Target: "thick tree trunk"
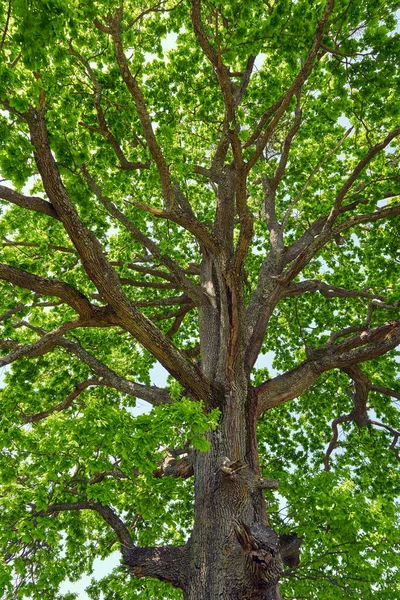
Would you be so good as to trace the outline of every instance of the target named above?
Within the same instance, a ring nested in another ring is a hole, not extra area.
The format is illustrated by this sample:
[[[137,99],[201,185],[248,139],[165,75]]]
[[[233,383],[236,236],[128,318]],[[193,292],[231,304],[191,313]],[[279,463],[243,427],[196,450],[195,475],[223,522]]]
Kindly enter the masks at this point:
[[[195,492],[194,527],[187,548],[187,573],[182,586],[185,600],[279,600],[278,582],[282,571],[282,561],[277,533],[269,528],[262,488],[264,482],[260,477],[256,436],[256,423],[257,413],[256,398],[252,393],[249,374],[245,367],[245,328],[243,286],[239,276],[230,270],[228,263],[210,256],[205,250],[203,257],[201,280],[205,301],[200,310],[200,329],[202,370],[212,387],[212,397],[205,399],[205,409],[219,407],[221,414],[218,428],[207,435],[212,449],[207,453],[197,452],[194,461]],[[227,246],[225,258],[230,254]]]
[[[226,405],[220,425],[217,430],[209,435],[211,450],[207,453],[198,453],[195,462],[195,524],[189,544],[189,566],[184,595],[186,600],[222,599],[267,599],[279,598],[274,591],[282,570],[278,536],[269,528],[262,491],[259,486],[260,482],[255,442],[254,420],[247,416],[248,401],[241,396],[248,391],[237,389]]]

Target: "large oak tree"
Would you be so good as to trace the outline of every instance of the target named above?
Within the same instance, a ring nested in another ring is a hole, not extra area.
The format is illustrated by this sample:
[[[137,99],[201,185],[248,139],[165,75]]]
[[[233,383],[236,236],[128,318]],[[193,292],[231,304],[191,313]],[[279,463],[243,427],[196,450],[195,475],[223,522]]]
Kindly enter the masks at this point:
[[[70,600],[74,595],[57,591],[61,582],[90,571],[94,559],[121,550],[121,566],[89,589],[92,599],[165,598],[203,599],[360,598],[399,598],[399,487],[400,389],[396,348],[400,342],[399,279],[400,38],[395,25],[400,3],[392,0],[191,0],[92,0],[10,0],[1,2],[0,68],[1,259],[1,366],[7,369],[1,396],[1,529],[0,584],[5,600],[25,597]],[[150,372],[157,361],[170,373],[165,388],[151,385]],[[133,410],[137,398],[149,403],[151,410],[139,416]],[[263,353],[274,358],[271,372],[257,359]]]

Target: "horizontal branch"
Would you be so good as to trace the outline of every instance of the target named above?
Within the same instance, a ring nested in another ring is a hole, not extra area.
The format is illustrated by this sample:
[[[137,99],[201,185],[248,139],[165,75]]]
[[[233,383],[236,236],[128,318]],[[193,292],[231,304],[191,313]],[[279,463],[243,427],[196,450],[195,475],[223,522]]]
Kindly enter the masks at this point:
[[[63,300],[78,312],[82,319],[88,318],[92,315],[95,308],[83,294],[71,285],[56,279],[50,279],[39,276],[5,264],[0,264],[0,279],[7,281],[22,288],[31,290],[31,291],[49,296],[56,296]]]
[[[165,289],[178,289],[178,285],[173,283],[169,283],[149,281],[145,281],[135,280],[125,277],[120,277],[120,281],[122,285],[128,285],[132,287],[142,288]]]
[[[146,300],[139,300],[135,302],[135,305],[139,307],[151,307],[155,306],[160,307],[177,305],[181,305],[192,304],[192,300],[186,295],[182,295],[180,296],[176,296],[164,298],[154,298]]]
[[[266,382],[254,389],[254,393],[257,404],[258,415],[264,411],[279,405],[298,396],[308,389],[319,377],[322,373],[337,368],[345,369],[362,362],[381,356],[394,349],[400,342],[400,320],[387,322],[370,329],[365,330],[337,344],[331,343],[319,348],[307,349],[308,359],[293,369]]]
[[[322,281],[316,280],[305,280],[303,281],[294,283],[290,283],[283,293],[284,296],[297,296],[309,292],[320,292],[325,298],[354,298],[358,297],[383,301],[385,300],[384,296],[378,294],[374,294],[362,289],[360,290],[350,290],[339,286],[331,285]]]
[[[373,384],[370,385],[370,390],[384,395],[390,396],[399,400],[400,400],[400,392],[397,391],[386,387]]]
[[[3,237],[2,244],[3,247],[14,247],[19,248],[17,247],[34,248],[41,248],[43,244],[33,242],[13,241]],[[74,248],[50,244],[47,244],[47,249],[59,251],[66,253],[75,253],[76,251]]]
[[[7,187],[0,185],[0,199],[8,201],[25,209],[43,213],[55,219],[59,220],[59,217],[53,204],[39,197],[34,197],[26,196]]]
[[[23,414],[22,419],[24,423],[32,423],[37,422],[46,418],[52,414],[56,412],[61,412],[69,408],[72,404],[75,399],[86,389],[91,386],[95,386],[102,385],[101,379],[96,379],[92,378],[94,379],[89,379],[80,383],[75,387],[74,391],[69,394],[64,400],[55,406],[48,409],[39,413],[29,415]]]
[[[131,554],[135,547],[132,538],[128,529],[124,523],[110,507],[94,501],[88,500],[89,501],[70,502],[51,504],[46,511],[37,514],[37,516],[44,516],[62,512],[80,510],[91,510],[97,512],[104,520],[115,532],[119,541],[121,550],[124,560],[131,556]]]
[[[70,331],[81,326],[81,322],[78,320],[66,322],[51,332],[45,334],[35,343],[25,345],[17,344],[9,354],[0,358],[0,367],[3,367],[12,363],[21,358],[35,358],[43,355],[51,351],[58,345],[58,341],[61,336]]]
[[[89,379],[88,381],[99,381],[88,385],[101,385],[113,388],[128,395],[142,399],[153,405],[168,404],[173,402],[167,390],[154,386],[148,386],[131,381],[119,375],[105,364],[92,355],[79,344],[63,337],[68,330],[81,326],[78,321],[72,322],[70,328],[68,323],[49,333],[38,327],[30,325],[27,321],[20,321],[14,327],[26,327],[34,331],[41,336],[38,342],[25,346],[11,340],[0,340],[0,349],[11,349],[15,351],[0,359],[0,367],[10,363],[22,357],[34,357],[41,356],[59,346],[75,356],[89,367],[98,379]],[[102,326],[102,322],[98,319],[84,326]]]
[[[89,353],[77,343],[64,338],[59,338],[59,345],[69,352],[73,354],[88,366],[89,366],[93,373],[99,377],[102,385],[113,388],[127,394],[144,400],[155,406],[162,404],[171,404],[173,401],[166,389],[155,386],[148,386],[131,381],[119,375],[109,367]]]

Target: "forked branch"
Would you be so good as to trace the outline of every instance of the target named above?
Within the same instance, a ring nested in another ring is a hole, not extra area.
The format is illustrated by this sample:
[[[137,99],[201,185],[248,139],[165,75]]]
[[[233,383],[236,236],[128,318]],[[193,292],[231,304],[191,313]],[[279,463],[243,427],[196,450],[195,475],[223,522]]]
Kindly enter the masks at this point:
[[[337,445],[338,437],[338,425],[344,422],[353,422],[360,428],[371,426],[380,427],[390,432],[393,436],[393,440],[390,447],[396,455],[396,459],[400,461],[400,455],[397,443],[400,437],[400,432],[392,427],[375,420],[369,418],[367,404],[368,398],[368,394],[373,388],[371,381],[362,371],[358,365],[343,369],[351,378],[354,384],[354,390],[352,397],[354,405],[352,411],[348,414],[334,419],[332,423],[332,437],[324,458],[325,471],[330,471],[330,457]]]

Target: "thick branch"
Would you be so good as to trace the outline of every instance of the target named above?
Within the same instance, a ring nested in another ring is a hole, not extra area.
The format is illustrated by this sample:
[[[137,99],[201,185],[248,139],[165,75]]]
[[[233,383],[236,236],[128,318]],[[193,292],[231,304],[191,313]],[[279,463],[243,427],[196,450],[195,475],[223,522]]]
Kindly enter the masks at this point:
[[[64,187],[50,149],[43,113],[31,107],[26,116],[29,125],[32,143],[35,149],[35,157],[47,194],[53,203],[64,226],[79,254],[84,268],[106,302],[110,303],[118,317],[119,325],[131,333],[146,349],[150,351],[173,376],[197,398],[207,398],[209,388],[199,370],[184,357],[180,352],[129,300],[122,290],[117,273],[106,260],[99,242],[92,232],[83,224]]]

